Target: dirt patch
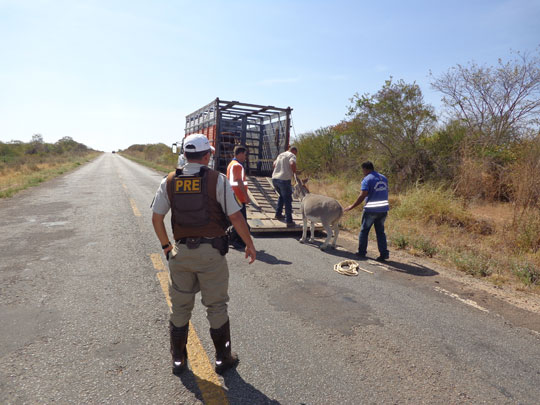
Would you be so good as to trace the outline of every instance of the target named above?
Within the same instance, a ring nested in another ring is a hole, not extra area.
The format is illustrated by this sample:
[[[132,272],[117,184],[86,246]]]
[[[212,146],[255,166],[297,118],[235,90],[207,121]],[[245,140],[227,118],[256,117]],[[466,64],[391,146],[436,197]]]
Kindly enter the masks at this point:
[[[486,221],[495,223],[498,227],[502,227],[507,224],[511,223],[513,215],[512,208],[508,203],[504,204],[486,203],[471,205],[468,209],[475,218]]]

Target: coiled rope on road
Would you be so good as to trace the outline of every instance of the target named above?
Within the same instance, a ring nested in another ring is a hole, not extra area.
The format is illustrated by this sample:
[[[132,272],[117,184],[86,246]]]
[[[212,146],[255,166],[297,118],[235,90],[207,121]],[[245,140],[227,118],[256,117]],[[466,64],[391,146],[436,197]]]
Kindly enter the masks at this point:
[[[359,266],[357,262],[353,260],[344,260],[334,265],[334,271],[335,271],[341,274],[349,276],[357,276],[358,274],[358,270]]]
[[[370,274],[375,274],[371,271],[363,268],[362,269],[356,261],[352,260],[344,260],[334,265],[334,271],[344,275],[351,276],[358,276],[358,270],[360,270]]]

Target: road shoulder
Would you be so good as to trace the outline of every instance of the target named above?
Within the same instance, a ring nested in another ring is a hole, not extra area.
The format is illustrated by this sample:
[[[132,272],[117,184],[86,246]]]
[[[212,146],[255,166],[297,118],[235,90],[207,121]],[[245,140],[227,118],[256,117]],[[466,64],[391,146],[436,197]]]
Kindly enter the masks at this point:
[[[485,280],[476,278],[444,265],[435,259],[414,256],[403,251],[392,251],[390,260],[386,265],[387,273],[398,280],[424,286],[432,285],[437,291],[456,296],[462,300],[477,303],[478,306],[501,316],[508,322],[515,326],[529,329],[540,336],[540,296],[526,291],[519,291],[508,285],[495,285]],[[340,231],[339,240],[339,245],[347,251],[353,252],[357,251],[358,235],[344,231]],[[377,257],[376,244],[371,241],[368,247],[368,256],[373,258]],[[407,271],[408,268],[413,269],[423,269],[421,274],[411,271]],[[420,277],[428,274],[428,277]]]

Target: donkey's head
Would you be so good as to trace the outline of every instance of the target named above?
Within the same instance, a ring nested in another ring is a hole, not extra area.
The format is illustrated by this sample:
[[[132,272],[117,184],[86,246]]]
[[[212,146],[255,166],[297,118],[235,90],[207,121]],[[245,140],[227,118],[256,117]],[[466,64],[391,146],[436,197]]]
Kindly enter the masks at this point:
[[[296,183],[293,189],[293,198],[298,200],[302,200],[305,196],[305,195],[309,194],[309,190],[306,185],[309,179],[307,178],[303,180],[302,180],[296,176],[295,175]]]

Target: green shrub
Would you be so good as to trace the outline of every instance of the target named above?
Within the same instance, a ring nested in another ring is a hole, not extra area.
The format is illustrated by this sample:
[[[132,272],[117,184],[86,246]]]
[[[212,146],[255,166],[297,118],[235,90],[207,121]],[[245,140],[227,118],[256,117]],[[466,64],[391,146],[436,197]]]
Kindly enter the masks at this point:
[[[426,222],[434,222],[439,225],[446,224],[456,227],[464,227],[468,226],[474,222],[472,215],[467,212],[463,207],[462,201],[449,190],[428,185],[418,185],[405,193],[401,198],[398,205],[392,210],[392,214],[399,218],[410,219],[417,219]]]
[[[536,285],[540,285],[540,269],[532,264],[527,262],[519,262],[513,264],[512,269],[513,273],[527,286]]]
[[[488,276],[492,274],[491,265],[491,260],[483,255],[472,252],[454,252],[449,254],[452,261],[456,266],[460,270],[466,273],[478,277],[484,277]]]
[[[156,170],[169,171],[176,167],[178,156],[172,153],[171,148],[163,143],[151,144],[142,145],[138,144],[132,145],[128,148],[120,152],[123,156],[128,157],[137,162],[144,165],[155,168]]]
[[[424,238],[425,237],[419,237],[415,239],[414,239],[412,245],[413,243],[413,247],[419,250],[425,255],[428,257],[433,257],[438,251],[437,247],[429,240]]]
[[[398,249],[405,249],[409,246],[409,242],[408,238],[404,235],[400,234],[396,234],[396,235],[391,236],[391,241],[392,245],[396,247]]]
[[[513,231],[514,239],[514,251],[518,253],[525,252],[537,253],[540,249],[540,213],[535,210],[527,210],[520,217],[516,218],[514,226],[510,231]]]

